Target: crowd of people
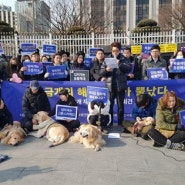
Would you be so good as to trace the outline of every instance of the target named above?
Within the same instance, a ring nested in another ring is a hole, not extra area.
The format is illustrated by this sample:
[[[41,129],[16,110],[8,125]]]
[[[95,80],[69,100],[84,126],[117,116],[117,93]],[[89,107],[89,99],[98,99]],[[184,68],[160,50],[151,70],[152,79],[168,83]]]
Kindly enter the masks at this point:
[[[0,79],[18,83],[20,83],[25,80],[30,80],[30,85],[26,89],[22,101],[22,107],[24,116],[20,122],[27,133],[33,130],[33,125],[38,124],[36,120],[33,119],[33,115],[39,111],[43,111],[47,112],[49,116],[55,115],[56,110],[56,106],[52,109],[46,93],[40,85],[38,81],[47,80],[49,75],[45,68],[41,74],[25,75],[26,67],[22,64],[27,61],[34,62],[51,62],[53,66],[63,65],[65,68],[66,78],[54,79],[60,81],[70,81],[70,70],[89,70],[89,79],[92,81],[104,81],[109,93],[107,104],[99,102],[89,102],[88,109],[91,114],[87,119],[89,123],[100,127],[102,122],[103,130],[107,131],[113,124],[113,111],[116,99],[117,107],[118,126],[122,127],[125,132],[130,132],[145,139],[149,139],[150,138],[154,140],[154,146],[165,146],[170,149],[185,150],[185,128],[181,122],[179,115],[179,112],[184,109],[185,101],[178,98],[175,92],[167,92],[158,100],[155,99],[148,94],[141,94],[135,97],[135,102],[132,113],[132,120],[124,120],[124,98],[128,80],[148,80],[147,71],[148,68],[165,68],[168,72],[171,67],[170,61],[165,61],[160,55],[160,49],[159,45],[153,45],[150,50],[150,55],[145,61],[140,57],[135,57],[132,55],[131,48],[125,46],[123,53],[120,52],[122,48],[120,42],[113,42],[111,45],[111,52],[108,58],[114,58],[117,65],[117,67],[111,68],[105,61],[105,53],[103,49],[98,49],[96,52],[96,56],[89,67],[86,66],[84,62],[86,52],[80,51],[75,55],[74,60],[70,60],[70,53],[62,50],[52,56],[51,60],[46,56],[40,56],[39,51],[34,52],[30,56],[28,55],[13,57],[7,62],[4,57],[0,59]],[[1,130],[7,124],[11,127],[13,120],[10,112],[1,97],[0,104],[0,110]],[[75,97],[71,96],[67,90],[68,89],[62,89],[59,93],[59,98],[55,105],[78,106]],[[77,115],[77,120],[56,120],[66,127],[70,132],[74,132],[80,127],[80,122]],[[184,58],[184,51],[178,51],[170,58]],[[183,73],[175,74],[169,73],[169,78],[183,78],[184,74]],[[150,116],[154,121],[146,125],[144,119]],[[94,110],[99,106],[101,111],[98,112]],[[138,126],[136,129],[136,121]],[[98,115],[101,115],[100,120]]]

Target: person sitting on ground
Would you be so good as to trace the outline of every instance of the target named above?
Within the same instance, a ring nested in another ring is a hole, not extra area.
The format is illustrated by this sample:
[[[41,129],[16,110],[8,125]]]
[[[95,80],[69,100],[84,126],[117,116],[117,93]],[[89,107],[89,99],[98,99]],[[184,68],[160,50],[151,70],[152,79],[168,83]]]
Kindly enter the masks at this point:
[[[11,128],[12,127],[14,122],[13,121],[13,117],[11,113],[4,102],[4,101],[1,97],[0,99],[0,130],[2,130],[5,126],[6,125],[8,124],[8,128]]]
[[[127,120],[123,121],[123,125],[125,133],[126,132],[132,132],[130,133],[137,135],[135,136],[140,136],[144,139],[146,139],[148,138],[147,134],[150,129],[154,127],[155,121],[151,124],[145,125],[145,123],[144,119],[147,118],[151,117],[152,118],[155,120],[157,103],[157,100],[153,98],[148,94],[138,94],[140,95],[136,96],[135,103],[133,107],[132,114],[132,116],[133,120]],[[136,122],[138,123],[137,127],[134,126],[136,126]],[[137,120],[139,119],[140,121]]]
[[[21,121],[21,125],[24,130],[29,132],[33,130],[33,124],[38,124],[36,120],[33,120],[33,115],[40,111],[45,111],[49,113],[51,109],[49,100],[46,93],[45,92],[38,82],[37,80],[33,80],[32,82],[31,80],[29,87],[26,88],[23,98],[22,103],[22,107],[24,115],[24,116]]]
[[[164,146],[168,148],[169,149],[181,150],[185,150],[185,129],[184,125],[179,122],[181,122],[179,114],[179,112],[183,110],[185,105],[185,101],[177,97],[176,93],[172,91],[168,91],[170,92],[167,92],[159,99],[158,104],[156,111],[156,126],[148,132],[148,136],[152,139],[154,140],[154,146]]]
[[[109,112],[110,106],[110,102],[108,99],[107,103],[104,103],[100,101],[92,100],[94,101],[89,102],[88,105],[88,109],[89,113],[87,117],[87,122],[93,125],[97,126],[101,128],[102,132],[107,133],[108,133],[108,127],[111,122],[111,116]]]
[[[69,93],[67,89],[62,89],[59,93],[59,99],[56,104],[54,108],[53,108],[49,114],[49,116],[54,116],[56,112],[56,105],[60,105],[73,106],[78,106],[76,101],[74,97],[70,95],[69,94]],[[75,131],[79,128],[80,124],[80,122],[78,118],[75,120],[69,120],[71,119],[63,120],[58,120],[56,121],[60,123],[67,128],[69,132],[73,132]]]

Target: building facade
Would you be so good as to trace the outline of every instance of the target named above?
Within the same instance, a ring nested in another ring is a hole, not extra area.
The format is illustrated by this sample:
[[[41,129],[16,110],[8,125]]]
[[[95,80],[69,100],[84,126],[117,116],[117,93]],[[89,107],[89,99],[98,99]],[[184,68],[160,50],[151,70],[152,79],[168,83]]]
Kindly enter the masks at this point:
[[[50,25],[50,8],[44,1],[38,0],[17,0],[15,6],[15,10],[17,14],[17,30],[19,33],[24,32],[45,32],[49,30],[51,26]]]
[[[0,20],[8,24],[13,28],[16,30],[17,29],[16,24],[17,26],[17,18],[16,13],[11,10],[11,7],[3,5],[0,5]]]
[[[96,11],[91,11],[91,14],[95,14],[98,15],[98,12],[104,12],[104,16],[100,16],[102,17],[102,24],[100,25],[110,25],[107,27],[112,29],[110,30],[121,29],[119,28],[124,29],[131,30],[135,28],[138,22],[144,19],[152,19],[158,22],[160,18],[160,13],[163,9],[167,5],[175,6],[176,3],[181,3],[184,1],[180,0],[103,0],[97,5],[95,10],[98,10]],[[81,4],[86,4],[91,7],[93,7],[95,3],[95,0],[83,0],[79,0]],[[106,22],[109,21],[109,23]],[[87,2],[88,1],[88,5]]]

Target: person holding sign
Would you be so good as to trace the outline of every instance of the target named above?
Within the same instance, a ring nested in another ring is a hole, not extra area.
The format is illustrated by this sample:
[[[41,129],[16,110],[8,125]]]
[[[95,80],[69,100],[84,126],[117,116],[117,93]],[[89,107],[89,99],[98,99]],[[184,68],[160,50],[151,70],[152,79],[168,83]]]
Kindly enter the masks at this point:
[[[52,65],[50,66],[46,66],[47,71],[44,75],[45,80],[59,81],[63,81],[66,80],[66,75],[67,77],[68,73],[65,66],[62,67],[61,61],[61,57],[60,53],[55,53],[52,58]],[[64,70],[64,71],[61,70],[65,69]],[[51,76],[52,75],[54,76]],[[62,78],[63,77],[65,78]]]
[[[172,91],[168,92],[167,92],[159,99],[158,104],[156,111],[156,125],[154,130],[154,128],[149,131],[148,134],[149,137],[154,140],[154,146],[164,146],[168,148],[169,149],[181,150],[185,150],[185,127],[181,122],[179,114],[184,108],[185,106],[185,101],[177,97],[176,93]]]
[[[159,45],[153,45],[150,50],[151,56],[147,59],[144,61],[143,60],[142,69],[142,78],[143,80],[147,80],[149,79],[147,75],[147,69],[150,68],[166,68],[167,71],[167,62],[163,59],[160,57],[160,49]]]
[[[117,64],[117,68],[111,68],[108,66],[106,66],[105,70],[101,75],[101,81],[105,81],[106,83],[106,85],[109,91],[110,108],[111,120],[111,124],[109,125],[113,125],[113,112],[114,102],[115,98],[117,100],[118,112],[118,125],[122,126],[123,119],[124,113],[124,106],[123,101],[124,103],[125,92],[127,85],[127,75],[131,70],[130,60],[121,55],[120,50],[121,52],[121,44],[118,42],[113,42],[111,45],[111,52],[112,52],[110,57],[117,59],[115,61]]]
[[[184,59],[184,61],[179,61],[178,66],[173,66],[176,68],[178,67],[178,70],[181,71],[179,70],[185,71],[185,67],[184,63],[185,59],[185,52],[181,50],[179,50],[175,53],[174,57],[169,60],[169,67],[168,65],[169,70],[172,69],[172,65],[175,59]],[[179,73],[175,72],[177,73],[170,72],[170,77],[173,79],[183,79],[185,78],[185,74],[184,72],[177,72]]]
[[[59,99],[56,104],[54,108],[53,108],[49,114],[49,116],[53,116],[56,115],[56,109],[57,105],[75,106],[77,107],[78,106],[76,101],[74,97],[70,95],[69,94],[68,90],[66,89],[62,89],[59,93]],[[64,120],[57,120],[57,122],[61,123],[63,125],[67,128],[69,132],[74,132],[79,128],[80,124],[80,122],[78,118],[78,114],[77,117],[77,119],[75,120],[68,119]]]
[[[21,78],[24,80],[44,80],[44,75],[43,66],[41,62],[40,61],[40,56],[38,52],[34,52],[33,54],[32,52],[30,59],[31,57],[31,61],[29,62],[23,62],[23,67],[21,67],[20,72]],[[33,63],[33,66],[32,64],[30,63]],[[35,64],[36,62],[36,65],[34,65]],[[30,65],[30,70],[29,68]],[[27,64],[29,65],[26,65]]]

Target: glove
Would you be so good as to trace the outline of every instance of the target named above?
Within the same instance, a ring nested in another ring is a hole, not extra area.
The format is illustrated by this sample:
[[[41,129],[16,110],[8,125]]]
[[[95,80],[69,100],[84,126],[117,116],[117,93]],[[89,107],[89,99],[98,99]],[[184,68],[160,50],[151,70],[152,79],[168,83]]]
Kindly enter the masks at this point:
[[[94,105],[96,104],[96,101],[93,100],[91,103],[91,109],[94,109]]]
[[[47,71],[44,76],[44,78],[48,78],[49,74]]]
[[[185,129],[184,125],[180,124],[177,124],[176,126],[176,130],[185,130]]]
[[[103,102],[100,102],[99,104],[100,108],[104,108],[105,106]]]

